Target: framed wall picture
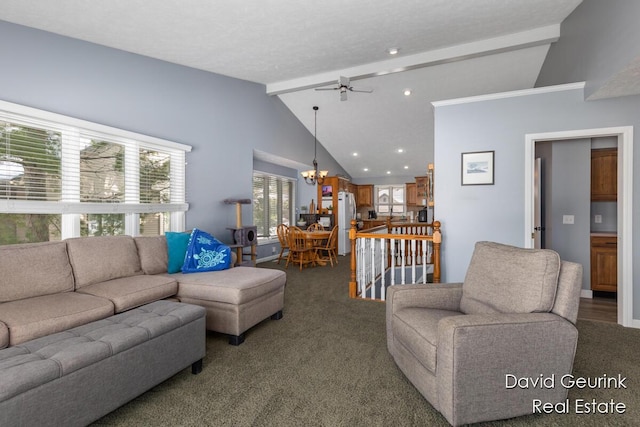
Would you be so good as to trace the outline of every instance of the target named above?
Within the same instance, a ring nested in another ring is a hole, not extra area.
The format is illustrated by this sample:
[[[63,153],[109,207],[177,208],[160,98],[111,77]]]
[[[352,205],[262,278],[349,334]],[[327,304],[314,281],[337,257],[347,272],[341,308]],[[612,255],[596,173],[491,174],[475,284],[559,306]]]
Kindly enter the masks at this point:
[[[494,185],[494,151],[483,151],[481,152],[472,152],[462,153],[461,158],[461,185]]]

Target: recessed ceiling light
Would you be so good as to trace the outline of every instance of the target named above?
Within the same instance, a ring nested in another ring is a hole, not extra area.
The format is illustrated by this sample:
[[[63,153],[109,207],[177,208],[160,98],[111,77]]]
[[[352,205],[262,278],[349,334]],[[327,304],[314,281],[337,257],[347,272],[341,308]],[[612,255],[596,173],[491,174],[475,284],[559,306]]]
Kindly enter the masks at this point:
[[[409,169],[409,167],[410,166],[406,165],[405,164],[404,169]]]
[[[366,172],[370,170],[368,168],[364,168],[364,169],[362,170]]]
[[[395,55],[399,53],[400,48],[392,47],[387,49],[387,53],[390,55]]]
[[[410,96],[412,92],[411,91],[410,89],[405,89],[403,93],[404,93],[405,96]]]
[[[388,171],[385,173],[390,174],[391,174],[391,171]]]
[[[352,155],[354,156],[358,156],[358,153],[357,152],[353,152]]]
[[[398,153],[403,153],[404,151],[404,149],[400,148],[398,149],[397,150]]]

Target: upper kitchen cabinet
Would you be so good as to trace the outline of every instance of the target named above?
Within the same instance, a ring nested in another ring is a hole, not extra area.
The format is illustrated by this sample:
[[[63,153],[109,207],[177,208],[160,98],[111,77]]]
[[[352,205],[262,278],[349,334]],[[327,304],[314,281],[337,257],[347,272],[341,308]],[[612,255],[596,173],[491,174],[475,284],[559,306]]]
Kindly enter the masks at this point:
[[[416,204],[419,206],[424,206],[426,205],[428,182],[428,178],[425,176],[421,176],[419,177],[415,177],[416,183]]]
[[[606,148],[604,149],[595,149],[591,150],[591,201],[617,201],[617,148]]]
[[[411,183],[407,183],[405,184],[406,192],[406,200],[407,206],[416,206],[417,202],[417,187],[415,182]]]
[[[373,184],[365,184],[363,185],[357,185],[357,192],[356,203],[358,208],[363,207],[373,207]]]

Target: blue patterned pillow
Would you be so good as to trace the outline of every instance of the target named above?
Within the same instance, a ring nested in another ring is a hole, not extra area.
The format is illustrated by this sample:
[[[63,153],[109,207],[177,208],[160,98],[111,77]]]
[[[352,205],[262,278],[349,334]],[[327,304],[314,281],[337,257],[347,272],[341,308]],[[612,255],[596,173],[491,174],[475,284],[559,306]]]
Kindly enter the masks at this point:
[[[231,264],[231,249],[204,231],[194,228],[191,234],[182,269],[182,273],[190,273],[221,270],[228,269]]]

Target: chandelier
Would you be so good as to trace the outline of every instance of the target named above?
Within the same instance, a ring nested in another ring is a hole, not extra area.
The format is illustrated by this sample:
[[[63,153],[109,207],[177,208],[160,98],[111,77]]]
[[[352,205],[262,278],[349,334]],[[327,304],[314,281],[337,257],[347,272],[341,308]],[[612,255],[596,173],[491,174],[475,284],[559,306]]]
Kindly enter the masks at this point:
[[[301,174],[307,184],[311,185],[322,184],[324,179],[328,175],[328,171],[325,170],[321,171],[318,170],[318,165],[316,160],[317,146],[317,116],[318,106],[313,106],[314,114],[314,156],[313,163],[314,169],[301,172]]]

